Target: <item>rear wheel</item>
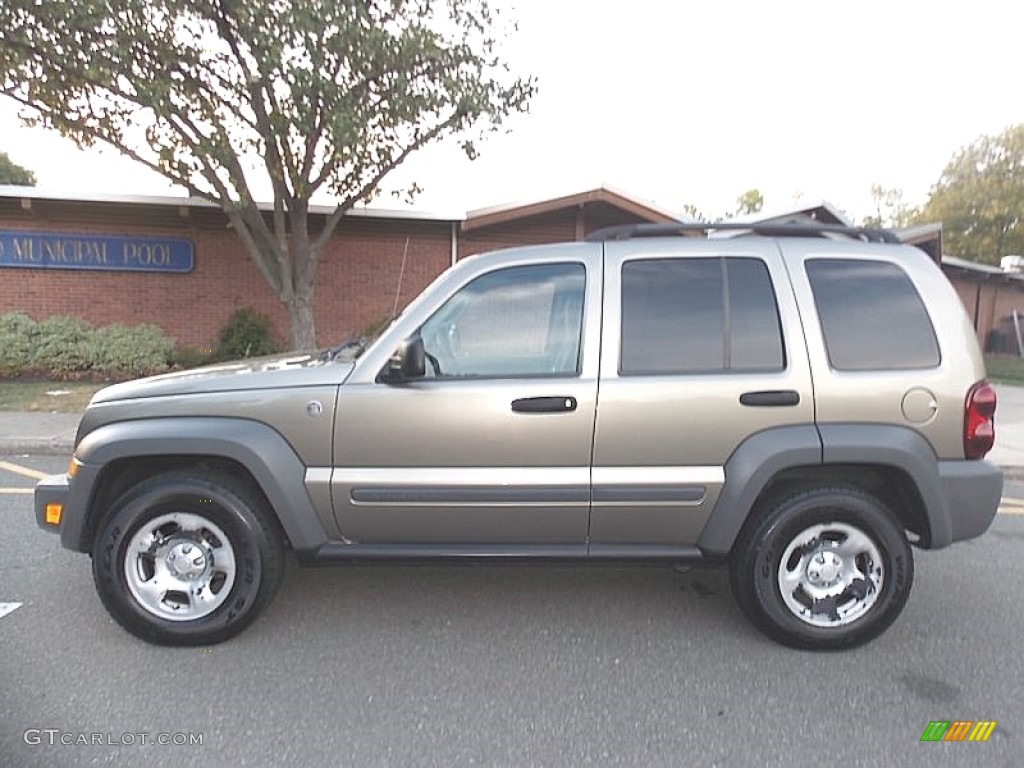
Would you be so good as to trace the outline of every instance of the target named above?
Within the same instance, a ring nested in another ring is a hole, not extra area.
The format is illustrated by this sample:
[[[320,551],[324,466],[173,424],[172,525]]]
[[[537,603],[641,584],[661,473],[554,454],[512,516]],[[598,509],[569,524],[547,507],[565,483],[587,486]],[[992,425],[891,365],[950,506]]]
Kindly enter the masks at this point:
[[[756,511],[738,539],[731,556],[730,573],[733,594],[744,613],[767,635],[791,647],[814,649],[850,648],[875,638],[895,620],[906,603],[913,580],[913,557],[903,529],[893,513],[878,499],[850,486],[797,490],[771,500]]]
[[[109,613],[128,631],[151,642],[170,645],[205,645],[220,642],[243,630],[271,600],[283,574],[283,545],[274,520],[262,496],[231,476],[172,472],[151,478],[128,491],[114,505],[95,542],[93,552],[93,575],[100,596]]]

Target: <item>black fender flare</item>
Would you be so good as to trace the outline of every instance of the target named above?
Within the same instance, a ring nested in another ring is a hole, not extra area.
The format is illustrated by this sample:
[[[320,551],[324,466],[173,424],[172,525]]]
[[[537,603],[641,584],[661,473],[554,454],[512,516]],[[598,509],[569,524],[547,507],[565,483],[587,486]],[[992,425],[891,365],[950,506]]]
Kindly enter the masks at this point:
[[[217,417],[170,417],[122,421],[104,425],[87,434],[76,447],[75,456],[82,465],[72,482],[69,508],[81,512],[66,517],[61,527],[62,545],[83,552],[90,550],[88,515],[103,514],[101,510],[91,510],[91,502],[103,469],[115,460],[163,456],[205,456],[230,459],[245,467],[266,497],[294,549],[314,551],[330,540],[322,518],[318,515],[305,483],[307,468],[291,446],[280,433],[263,423],[244,419]]]
[[[822,461],[822,446],[818,430],[812,425],[798,425],[769,429],[751,436],[737,447],[725,464],[725,483],[696,544],[705,554],[714,555],[728,554],[758,496],[778,473],[791,468],[810,465],[820,465]]]
[[[824,424],[781,427],[764,431],[750,437],[735,450],[725,464],[725,485],[697,542],[701,550],[709,555],[727,555],[757,499],[777,474],[786,470],[810,466],[849,465],[877,466],[897,469],[908,477],[920,496],[928,529],[925,538],[930,549],[948,546],[954,539],[953,525],[947,504],[937,456],[926,438],[913,429],[896,425],[874,424]]]

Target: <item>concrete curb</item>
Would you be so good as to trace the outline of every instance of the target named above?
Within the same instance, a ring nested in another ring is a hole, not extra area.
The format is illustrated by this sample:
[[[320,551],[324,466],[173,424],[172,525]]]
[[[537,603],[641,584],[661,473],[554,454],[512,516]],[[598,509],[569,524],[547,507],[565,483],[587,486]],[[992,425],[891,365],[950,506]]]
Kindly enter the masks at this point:
[[[57,456],[64,455],[70,457],[73,450],[73,439],[61,438],[16,438],[0,439],[0,455],[21,454],[27,454]]]

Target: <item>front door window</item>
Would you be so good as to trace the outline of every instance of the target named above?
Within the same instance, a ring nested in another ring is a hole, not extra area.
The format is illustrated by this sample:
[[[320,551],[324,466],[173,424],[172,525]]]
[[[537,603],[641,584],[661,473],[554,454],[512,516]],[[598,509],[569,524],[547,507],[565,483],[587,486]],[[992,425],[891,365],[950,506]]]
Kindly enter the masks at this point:
[[[567,263],[523,266],[497,270],[473,280],[447,301],[420,329],[427,358],[426,378],[497,378],[577,375],[579,371],[585,280],[585,269],[582,264]]]

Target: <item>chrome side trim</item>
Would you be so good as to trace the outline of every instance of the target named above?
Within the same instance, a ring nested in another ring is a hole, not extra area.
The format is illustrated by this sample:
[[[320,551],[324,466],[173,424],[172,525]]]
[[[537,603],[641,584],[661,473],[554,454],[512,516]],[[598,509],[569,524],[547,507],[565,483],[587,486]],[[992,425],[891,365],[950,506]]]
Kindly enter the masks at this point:
[[[542,504],[546,506],[555,503],[586,504],[589,500],[589,490],[585,487],[554,487],[532,488],[478,487],[472,488],[445,486],[418,487],[414,486],[369,487],[353,487],[350,493],[351,500],[357,504],[391,504],[437,506],[457,506],[463,504],[486,504],[490,505],[513,504]]]
[[[618,505],[658,505],[699,506],[705,502],[709,487],[716,488],[724,484],[724,468],[715,466],[669,467],[593,467],[593,506]]]
[[[340,468],[333,471],[331,486],[347,496],[353,506],[394,506],[452,507],[485,505],[492,506],[532,506],[587,505],[590,499],[590,469],[586,467],[550,467],[536,468],[478,467],[474,468]]]

